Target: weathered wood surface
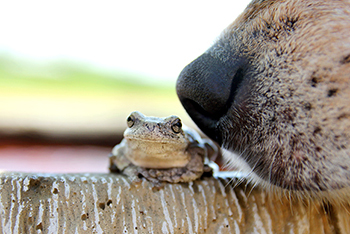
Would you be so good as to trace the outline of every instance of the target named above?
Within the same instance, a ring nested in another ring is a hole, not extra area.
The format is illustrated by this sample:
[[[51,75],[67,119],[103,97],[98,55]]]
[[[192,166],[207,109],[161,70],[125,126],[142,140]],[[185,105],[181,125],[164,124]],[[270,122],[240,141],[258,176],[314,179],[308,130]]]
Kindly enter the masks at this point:
[[[234,188],[228,185],[228,181],[208,178],[187,184],[165,184],[163,188],[157,190],[148,182],[132,183],[124,176],[112,174],[43,174],[1,173],[0,178],[0,233],[350,233],[350,222],[349,209],[318,205],[306,205],[301,202],[290,202],[286,199],[275,198],[258,189],[252,189],[244,183]]]

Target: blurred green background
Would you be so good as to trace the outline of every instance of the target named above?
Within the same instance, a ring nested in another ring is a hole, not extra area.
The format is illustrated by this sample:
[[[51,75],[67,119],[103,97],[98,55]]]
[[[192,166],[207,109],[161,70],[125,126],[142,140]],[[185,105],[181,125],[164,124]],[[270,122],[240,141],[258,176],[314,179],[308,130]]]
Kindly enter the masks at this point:
[[[108,137],[119,134],[126,128],[125,119],[131,111],[138,110],[146,115],[161,116],[167,116],[172,114],[181,115],[185,122],[190,122],[180,103],[177,98],[174,83],[168,82],[156,84],[146,82],[152,78],[145,76],[137,76],[130,73],[113,73],[92,68],[73,62],[54,62],[44,65],[37,64],[27,61],[9,57],[1,57],[0,62],[0,134],[10,136],[25,136],[54,138],[58,140],[65,137],[71,141],[73,137],[80,141],[93,139],[103,145],[102,138],[109,144],[113,141],[108,141]]]

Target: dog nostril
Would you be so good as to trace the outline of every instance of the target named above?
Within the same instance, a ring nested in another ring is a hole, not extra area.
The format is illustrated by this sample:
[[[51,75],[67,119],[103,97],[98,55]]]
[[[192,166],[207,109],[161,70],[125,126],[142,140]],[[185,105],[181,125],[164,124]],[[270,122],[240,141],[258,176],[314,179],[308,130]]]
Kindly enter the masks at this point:
[[[205,109],[198,103],[193,100],[185,98],[186,99],[180,100],[187,111],[187,112],[191,112],[192,115],[201,116],[202,118],[206,118],[209,119],[213,121],[218,121],[222,115],[221,111],[223,110],[220,107],[216,109],[215,107],[219,107],[216,105],[217,106],[213,106],[207,110]]]
[[[213,109],[209,109],[211,110],[211,112],[208,111],[204,109],[201,105],[194,101],[186,98],[181,101],[186,110],[192,114],[193,115],[201,116],[212,120],[215,121],[219,120],[221,116],[218,112],[212,111]]]
[[[189,115],[194,120],[197,125],[206,135],[214,140],[218,143],[221,144],[221,137],[219,133],[218,135],[217,123],[221,116],[219,115],[212,115],[214,114],[208,112],[204,109],[196,102],[190,99],[185,98],[180,100]]]

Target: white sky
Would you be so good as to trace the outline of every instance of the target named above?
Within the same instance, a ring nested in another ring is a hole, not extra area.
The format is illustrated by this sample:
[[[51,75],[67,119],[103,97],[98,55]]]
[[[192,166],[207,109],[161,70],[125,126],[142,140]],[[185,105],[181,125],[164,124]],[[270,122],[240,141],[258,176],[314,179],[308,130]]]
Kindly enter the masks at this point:
[[[98,1],[70,0],[51,1],[47,0],[19,0],[0,1],[0,51],[34,60],[45,61],[66,60],[80,61],[99,68],[136,73],[141,73],[159,79],[175,80],[183,67],[201,54],[212,45],[223,29],[227,26],[243,11],[249,0],[221,0],[211,1],[189,0],[167,1],[163,0],[123,1],[112,1],[102,0]]]

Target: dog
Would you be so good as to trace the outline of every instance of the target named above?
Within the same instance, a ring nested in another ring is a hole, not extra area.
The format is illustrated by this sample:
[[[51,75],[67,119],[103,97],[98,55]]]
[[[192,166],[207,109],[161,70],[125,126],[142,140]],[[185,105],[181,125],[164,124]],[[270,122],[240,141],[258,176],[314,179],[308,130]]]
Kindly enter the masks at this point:
[[[179,99],[190,116],[203,132],[222,146],[227,166],[236,167],[247,173],[251,181],[271,191],[280,191],[305,197],[340,200],[349,199],[350,189],[350,0],[323,1],[319,0],[253,0],[236,20],[224,30],[212,47],[184,68],[178,77],[176,88]]]

